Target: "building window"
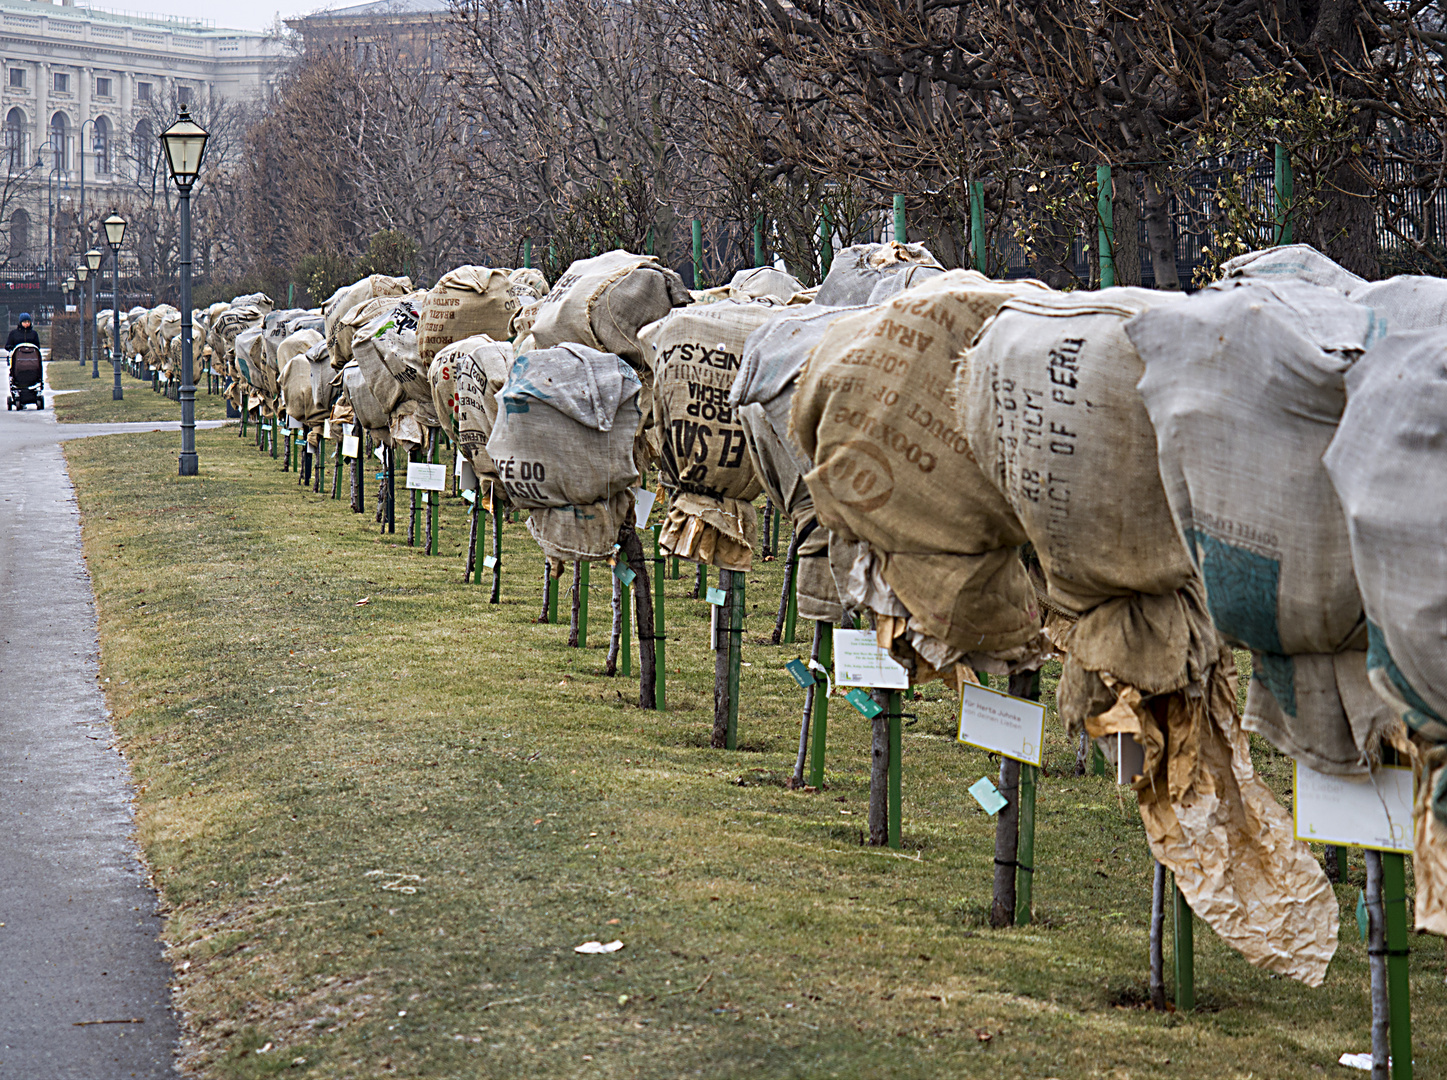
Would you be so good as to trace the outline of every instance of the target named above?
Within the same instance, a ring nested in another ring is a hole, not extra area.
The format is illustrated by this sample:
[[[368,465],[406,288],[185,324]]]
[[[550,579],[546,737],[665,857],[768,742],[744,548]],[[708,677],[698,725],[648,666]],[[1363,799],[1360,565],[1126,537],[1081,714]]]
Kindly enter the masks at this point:
[[[192,87],[181,86],[177,88],[177,96],[178,104],[184,106],[189,106],[192,102]]]
[[[20,68],[11,68],[9,71],[9,86],[13,89],[24,89],[26,85],[26,73],[24,69]]]
[[[95,120],[94,131],[94,147],[97,175],[109,175],[112,170],[110,126],[108,119],[104,117],[100,117]]]
[[[30,238],[30,216],[24,209],[17,209],[12,214],[10,222],[8,258],[10,262],[23,262],[29,258]]]
[[[136,126],[132,141],[131,156],[135,166],[137,180],[145,184],[153,179],[155,165],[159,147],[150,122],[143,119]]]
[[[54,91],[60,93],[68,93],[70,76],[66,73],[56,72],[53,77],[54,81]]]
[[[96,79],[96,94],[101,97],[112,97],[112,82],[111,78],[101,77]]]
[[[63,113],[55,113],[52,119],[50,127],[50,140],[53,158],[53,167],[60,172],[67,172],[70,168],[70,146],[68,117]]]
[[[136,101],[144,103],[148,103],[152,101],[152,83],[148,82],[138,82],[136,85]]]
[[[10,173],[21,172],[25,167],[25,146],[26,124],[24,113],[18,108],[12,108],[7,115],[4,130],[6,154]]]

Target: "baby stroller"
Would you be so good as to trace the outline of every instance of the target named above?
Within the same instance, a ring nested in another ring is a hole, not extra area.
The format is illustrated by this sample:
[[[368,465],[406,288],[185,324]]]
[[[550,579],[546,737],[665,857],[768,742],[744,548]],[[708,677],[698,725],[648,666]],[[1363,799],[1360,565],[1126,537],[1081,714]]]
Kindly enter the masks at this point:
[[[9,394],[7,398],[7,410],[23,409],[27,404],[34,404],[37,409],[44,409],[42,352],[34,344],[19,344],[9,354]]]

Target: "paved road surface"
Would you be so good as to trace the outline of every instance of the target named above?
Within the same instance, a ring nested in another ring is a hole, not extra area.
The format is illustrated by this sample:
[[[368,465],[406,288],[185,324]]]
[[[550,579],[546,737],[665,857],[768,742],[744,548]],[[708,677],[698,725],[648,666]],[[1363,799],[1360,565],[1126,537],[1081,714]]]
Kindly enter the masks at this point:
[[[0,1080],[114,1080],[171,1077],[178,1029],[169,1001],[169,968],[162,960],[155,895],[146,883],[132,840],[132,791],[126,764],[117,751],[97,678],[98,641],[92,588],[82,559],[77,507],[59,446],[61,439],[180,426],[171,424],[59,425],[54,420],[48,391],[46,411],[0,412],[0,784],[4,791],[0,829]],[[133,1019],[144,1022],[76,1025],[83,1021]],[[8,389],[8,373],[0,364],[0,388]]]

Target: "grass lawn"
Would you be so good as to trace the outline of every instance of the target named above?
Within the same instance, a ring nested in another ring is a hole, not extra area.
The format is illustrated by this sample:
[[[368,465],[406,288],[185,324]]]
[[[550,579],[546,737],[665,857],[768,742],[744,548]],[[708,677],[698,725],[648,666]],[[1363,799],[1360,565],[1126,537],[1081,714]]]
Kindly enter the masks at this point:
[[[112,399],[114,376],[111,364],[103,359],[99,366],[100,378],[92,378],[92,365],[89,361],[82,367],[73,360],[52,360],[46,364],[47,382],[56,393],[53,400],[57,421],[64,423],[148,422],[163,420],[180,421],[180,403],[152,390],[149,381],[135,379],[123,369],[121,376],[124,400],[117,402]],[[197,420],[217,420],[225,418],[225,401],[220,395],[207,395],[203,374],[195,400],[195,415]]]
[[[781,667],[806,647],[767,647],[782,568],[771,562],[750,575],[738,753],[710,750],[712,668],[705,603],[687,598],[693,568],[667,583],[668,713],[636,710],[637,683],[603,677],[608,575],[595,571],[589,649],[566,648],[566,626],[540,625],[541,557],[521,524],[506,527],[502,604],[460,581],[464,504],[446,498],[441,557],[424,557],[345,506],[305,491],[232,429],[198,432],[202,477],[176,478],[169,436],[119,436],[66,444],[100,610],[103,677],[139,791],[137,831],[165,903],[187,1071],[204,1077],[740,1077],[1305,1078],[1335,1071],[1340,1053],[1370,1048],[1366,956],[1353,915],[1363,872],[1359,851],[1341,888],[1343,941],[1325,986],[1317,991],[1255,971],[1197,924],[1197,1013],[1158,1015],[1145,1010],[1151,862],[1132,799],[1102,778],[1072,776],[1073,754],[1054,724],[1039,796],[1035,924],[998,932],[987,927],[994,826],[964,790],[996,764],[953,740],[953,703],[938,684],[922,689],[904,738],[904,854],[866,847],[868,724],[840,699],[832,704],[826,791],[788,792],[802,694]],[[1412,964],[1418,1077],[1447,1075],[1442,946],[1416,938]],[[1280,792],[1287,785],[1289,760],[1260,745],[1257,761]],[[626,947],[611,955],[575,955],[576,944],[620,939]]]

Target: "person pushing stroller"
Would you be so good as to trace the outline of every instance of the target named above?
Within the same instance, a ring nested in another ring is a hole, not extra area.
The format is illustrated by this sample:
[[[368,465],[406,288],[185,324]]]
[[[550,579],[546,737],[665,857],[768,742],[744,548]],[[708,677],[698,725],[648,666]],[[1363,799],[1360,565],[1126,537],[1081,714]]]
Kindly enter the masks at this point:
[[[18,344],[32,344],[39,347],[39,336],[33,325],[30,313],[21,313],[16,326],[8,335],[5,347],[7,351],[13,350]]]

